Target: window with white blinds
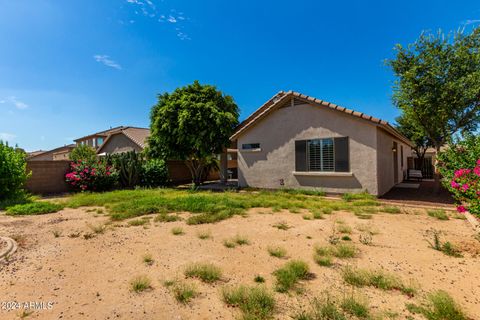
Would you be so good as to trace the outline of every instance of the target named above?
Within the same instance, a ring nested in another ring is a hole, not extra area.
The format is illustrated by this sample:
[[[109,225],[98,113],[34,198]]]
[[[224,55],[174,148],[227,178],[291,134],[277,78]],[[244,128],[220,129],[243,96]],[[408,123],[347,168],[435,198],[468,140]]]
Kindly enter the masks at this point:
[[[335,171],[334,146],[334,141],[332,137],[327,139],[321,139],[307,140],[307,159],[308,171]]]

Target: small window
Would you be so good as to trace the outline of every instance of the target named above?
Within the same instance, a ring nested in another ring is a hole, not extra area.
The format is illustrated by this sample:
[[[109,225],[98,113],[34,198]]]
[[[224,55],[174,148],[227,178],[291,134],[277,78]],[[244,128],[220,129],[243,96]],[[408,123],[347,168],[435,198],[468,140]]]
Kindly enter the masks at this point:
[[[97,137],[97,145],[100,146],[102,145],[104,141],[103,137],[99,137],[98,139]]]
[[[260,149],[260,143],[250,143],[248,144],[242,144],[242,150],[249,150],[256,149]]]

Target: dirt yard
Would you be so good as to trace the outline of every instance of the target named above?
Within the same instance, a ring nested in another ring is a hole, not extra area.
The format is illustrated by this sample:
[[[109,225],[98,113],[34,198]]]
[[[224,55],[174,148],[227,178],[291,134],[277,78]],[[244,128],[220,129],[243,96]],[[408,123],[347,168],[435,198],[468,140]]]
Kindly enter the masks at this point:
[[[82,209],[64,209],[58,213],[39,216],[11,217],[0,214],[0,234],[16,239],[20,249],[6,262],[0,263],[0,288],[2,305],[0,319],[17,319],[23,316],[34,319],[234,319],[240,316],[239,308],[227,307],[222,300],[220,292],[222,286],[240,284],[255,285],[254,276],[262,275],[268,288],[273,288],[275,279],[271,273],[291,259],[300,259],[307,262],[314,276],[309,280],[302,281],[305,290],[301,293],[275,293],[277,308],[274,318],[289,319],[294,312],[308,305],[309,301],[327,290],[331,293],[341,295],[354,290],[342,281],[340,270],[348,265],[371,269],[383,269],[399,276],[406,282],[413,281],[420,290],[413,299],[397,291],[384,291],[370,287],[354,289],[367,297],[373,311],[380,314],[388,311],[392,319],[424,319],[408,312],[404,304],[418,301],[428,292],[439,289],[446,290],[472,319],[480,319],[480,243],[473,238],[474,233],[467,221],[456,219],[442,221],[423,214],[374,214],[372,220],[362,220],[349,212],[336,212],[320,220],[304,220],[301,213],[279,212],[273,213],[268,209],[251,209],[246,217],[237,216],[214,224],[186,225],[184,221],[154,223],[152,215],[145,225],[131,226],[126,221],[107,224],[105,231],[95,227],[109,221],[109,217]],[[214,284],[206,284],[194,279],[184,281],[195,283],[200,295],[185,305],[176,301],[170,290],[163,285],[165,280],[184,279],[183,269],[191,262],[211,262],[223,270],[223,280]],[[359,257],[351,259],[336,259],[333,267],[321,267],[313,261],[314,245],[327,245],[334,225],[350,225],[352,242],[359,250]],[[442,231],[442,240],[454,243],[463,251],[461,258],[451,257],[429,247],[427,231],[432,228]],[[147,275],[152,281],[152,289],[139,293],[132,292],[130,282],[137,275]],[[9,311],[2,309],[9,302],[44,302],[43,310],[35,310],[31,313],[15,307]],[[251,244],[230,248],[225,247],[223,241],[238,234],[247,237]],[[269,255],[267,248],[273,245],[287,249],[287,258],[276,258]],[[360,244],[359,237],[366,230],[373,231],[372,244]],[[197,234],[202,231],[211,231],[211,239],[200,240]],[[184,234],[175,236],[170,230],[175,227],[182,227]],[[151,265],[144,263],[143,256],[148,253],[154,259]],[[272,226],[284,221],[290,228],[282,230]]]

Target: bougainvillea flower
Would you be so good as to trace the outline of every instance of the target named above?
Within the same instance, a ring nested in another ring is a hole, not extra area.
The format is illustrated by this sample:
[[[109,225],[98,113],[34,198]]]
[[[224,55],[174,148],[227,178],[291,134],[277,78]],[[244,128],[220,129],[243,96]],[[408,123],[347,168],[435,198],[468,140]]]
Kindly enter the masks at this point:
[[[451,187],[454,188],[459,188],[460,186],[456,181],[452,180],[451,183]]]
[[[467,211],[465,207],[463,206],[459,206],[458,205],[457,210],[459,213],[463,213]]]

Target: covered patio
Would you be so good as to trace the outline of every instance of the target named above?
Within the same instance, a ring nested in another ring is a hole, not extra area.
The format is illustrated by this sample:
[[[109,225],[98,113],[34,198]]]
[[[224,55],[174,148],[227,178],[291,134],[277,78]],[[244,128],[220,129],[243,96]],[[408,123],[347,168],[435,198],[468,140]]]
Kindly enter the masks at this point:
[[[424,181],[405,181],[397,185],[384,195],[379,198],[383,200],[401,201],[408,204],[429,205],[444,206],[453,208],[454,200],[449,191],[442,187],[440,188],[439,192],[435,192],[434,183],[433,179]]]

